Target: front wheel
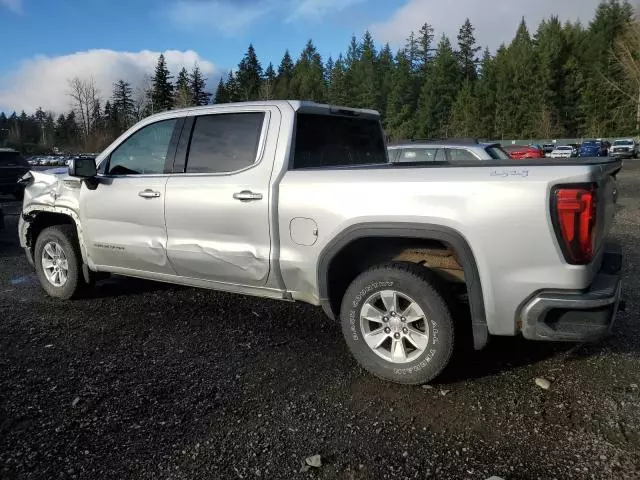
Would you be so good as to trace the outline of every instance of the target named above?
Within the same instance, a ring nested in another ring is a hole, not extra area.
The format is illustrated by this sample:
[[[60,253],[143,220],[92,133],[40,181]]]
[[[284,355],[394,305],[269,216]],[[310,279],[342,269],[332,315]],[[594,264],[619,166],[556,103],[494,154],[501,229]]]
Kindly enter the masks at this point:
[[[428,272],[422,267],[411,264],[391,263],[367,270],[356,278],[348,288],[342,301],[341,316],[342,330],[351,352],[363,368],[380,378],[402,384],[421,384],[431,381],[440,374],[450,361],[454,345],[454,326],[450,310],[442,296],[428,278]]]
[[[85,285],[82,276],[81,266],[82,262],[75,230],[72,225],[59,225],[45,228],[37,238],[34,250],[34,260],[38,277],[42,287],[52,297],[63,299],[69,299],[78,295]]]

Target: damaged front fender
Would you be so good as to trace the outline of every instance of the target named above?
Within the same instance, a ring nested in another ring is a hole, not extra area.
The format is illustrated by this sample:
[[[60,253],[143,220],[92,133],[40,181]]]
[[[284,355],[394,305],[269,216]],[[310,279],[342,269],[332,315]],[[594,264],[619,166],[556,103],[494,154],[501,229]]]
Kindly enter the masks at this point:
[[[90,264],[84,240],[82,225],[79,216],[79,199],[82,180],[68,176],[66,169],[56,169],[45,171],[30,171],[20,180],[25,186],[22,214],[19,223],[18,231],[21,245],[30,254],[35,240],[32,229],[36,225],[39,229],[60,223],[60,218],[55,216],[64,216],[75,224],[82,257],[84,264]]]

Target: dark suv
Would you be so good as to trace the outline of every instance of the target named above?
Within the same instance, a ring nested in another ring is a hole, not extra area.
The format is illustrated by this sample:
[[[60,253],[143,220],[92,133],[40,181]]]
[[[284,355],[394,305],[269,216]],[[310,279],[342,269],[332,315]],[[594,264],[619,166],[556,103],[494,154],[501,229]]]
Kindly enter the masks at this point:
[[[22,199],[24,191],[24,186],[17,183],[22,176],[30,170],[30,166],[20,153],[12,149],[0,148],[0,194],[12,194],[18,199]]]

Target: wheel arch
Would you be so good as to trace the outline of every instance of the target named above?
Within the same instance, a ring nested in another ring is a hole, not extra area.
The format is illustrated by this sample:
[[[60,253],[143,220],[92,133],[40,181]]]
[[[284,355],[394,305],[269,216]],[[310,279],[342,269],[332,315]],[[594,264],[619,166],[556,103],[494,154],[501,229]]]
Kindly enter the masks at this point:
[[[488,331],[484,300],[480,276],[476,260],[472,250],[466,238],[459,232],[452,228],[440,225],[425,224],[374,222],[354,225],[342,231],[327,244],[320,254],[317,269],[317,279],[320,304],[327,315],[333,319],[337,318],[340,309],[331,300],[331,290],[329,279],[329,272],[333,262],[343,250],[356,241],[368,238],[387,238],[410,239],[441,242],[452,246],[463,268],[468,294],[471,317],[474,347],[478,350],[484,347],[488,341]]]
[[[88,265],[88,257],[84,240],[83,232],[79,217],[72,209],[61,207],[38,206],[22,212],[23,226],[23,231],[19,233],[24,237],[24,243],[28,251],[32,255],[37,237],[42,230],[50,226],[67,224],[75,226],[83,264]]]

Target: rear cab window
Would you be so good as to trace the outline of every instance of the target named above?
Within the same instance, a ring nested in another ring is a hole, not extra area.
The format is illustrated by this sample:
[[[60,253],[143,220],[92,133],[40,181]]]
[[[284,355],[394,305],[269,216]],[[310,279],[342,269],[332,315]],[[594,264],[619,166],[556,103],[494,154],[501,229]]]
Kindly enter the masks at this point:
[[[292,165],[292,169],[339,167],[348,166],[386,164],[388,159],[382,128],[377,118],[325,113],[316,113],[298,112],[296,117],[295,140]]]

